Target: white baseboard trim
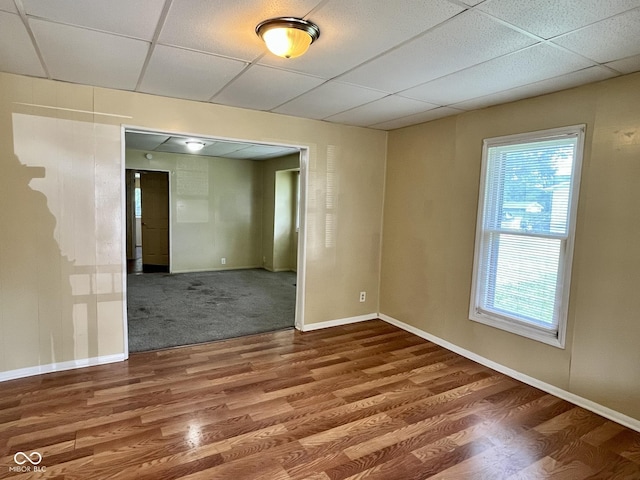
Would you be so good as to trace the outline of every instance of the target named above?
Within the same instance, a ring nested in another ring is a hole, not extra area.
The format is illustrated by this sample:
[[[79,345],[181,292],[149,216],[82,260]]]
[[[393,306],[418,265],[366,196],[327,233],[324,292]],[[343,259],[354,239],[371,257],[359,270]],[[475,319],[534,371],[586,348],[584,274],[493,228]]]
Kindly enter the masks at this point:
[[[0,382],[21,378],[55,372],[106,364],[119,362],[127,359],[123,352],[122,354],[109,355],[69,361],[36,366],[0,372]]]
[[[248,266],[238,266],[216,267],[209,267],[194,269],[190,269],[172,270],[171,272],[172,274],[193,273],[200,273],[213,272],[234,270],[257,269],[261,269],[265,267],[258,265],[250,265]]]
[[[338,326],[361,322],[371,320],[378,319],[378,313],[371,313],[369,314],[363,315],[332,320],[303,325],[302,330],[304,332]]]
[[[572,403],[636,431],[640,432],[640,421],[597,403],[575,394],[522,373],[474,353],[415,327],[384,314],[379,314],[378,318],[436,344],[451,351],[515,379]]]

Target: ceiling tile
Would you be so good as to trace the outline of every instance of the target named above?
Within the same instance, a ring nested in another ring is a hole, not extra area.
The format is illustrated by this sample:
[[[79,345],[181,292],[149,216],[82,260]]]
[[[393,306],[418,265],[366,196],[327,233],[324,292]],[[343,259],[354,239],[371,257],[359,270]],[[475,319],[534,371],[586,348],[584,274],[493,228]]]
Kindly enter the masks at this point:
[[[632,73],[640,70],[640,55],[637,55],[629,57],[623,59],[612,62],[606,64],[607,66],[616,70],[624,74]]]
[[[444,0],[404,0],[399,2],[362,0],[331,0],[308,18],[319,26],[321,33],[319,39],[311,46],[307,55],[294,59],[285,59],[269,54],[261,59],[261,64],[272,65],[316,75],[326,78],[331,78],[346,71],[363,62],[392,48],[431,28],[463,11],[463,7],[454,5]]]
[[[520,0],[490,0],[481,4],[478,8],[525,30],[547,39],[566,33],[636,7],[640,6],[640,0],[582,0],[578,2],[574,0],[528,0],[524,2]]]
[[[588,27],[553,40],[557,44],[602,63],[608,62],[635,55],[640,53],[640,8],[622,15],[602,21]]]
[[[151,41],[153,37],[157,23],[160,17],[164,3],[156,0],[107,0],[78,0],[22,0],[27,14],[28,15],[63,23],[124,35]]]
[[[208,155],[220,157],[225,157],[229,154],[248,147],[251,144],[242,144],[230,142],[221,142],[217,141],[212,144],[205,147],[203,150]]]
[[[545,44],[539,44],[527,49],[505,56],[490,61],[404,91],[403,95],[413,98],[442,105],[450,105],[470,99],[561,75],[588,67],[593,64],[585,59]]]
[[[0,0],[0,11],[10,12],[13,13],[17,13],[17,9],[15,7],[13,0]]]
[[[437,119],[458,114],[463,112],[463,110],[447,107],[440,107],[428,111],[412,115],[373,125],[370,127],[386,130],[391,130],[421,123],[423,123]]]
[[[251,61],[265,52],[266,48],[255,32],[256,25],[265,19],[281,16],[291,16],[304,17],[320,0],[246,0],[242,1],[232,0],[173,0],[172,4],[159,39],[161,43],[178,46],[235,58]]]
[[[27,75],[36,76],[46,76],[39,59],[35,49],[24,25],[21,18],[17,15],[4,12],[0,12],[0,71],[10,72]]]
[[[254,160],[263,160],[267,159],[274,158],[295,154],[299,154],[300,150],[296,148],[282,147],[271,147],[270,150],[262,154],[253,157]]]
[[[299,152],[298,148],[273,145],[261,145],[257,144],[220,141],[217,141],[203,149],[201,154],[228,158],[249,159],[259,159],[274,158]]]
[[[311,91],[289,102],[274,110],[276,112],[291,115],[317,119],[323,119],[330,116],[369,102],[383,98],[387,95],[382,92],[334,81],[330,81]]]
[[[467,11],[441,26],[434,29],[425,35],[342,76],[341,80],[389,92],[397,92],[419,84],[517,50],[532,44],[535,40],[511,29],[479,13]]]
[[[323,80],[319,78],[257,65],[253,65],[245,71],[236,79],[213,98],[211,102],[258,110],[270,110],[303,93],[321,84]]]
[[[195,152],[188,149],[185,144],[179,145],[181,144],[170,144],[166,143],[158,146],[154,151],[165,153],[185,154],[202,155],[203,150]]]
[[[134,90],[149,47],[148,43],[142,41],[30,18],[29,22],[41,51],[50,74],[55,79],[77,83],[120,89]]]
[[[247,147],[227,154],[225,158],[249,159],[268,156],[273,155],[274,151],[274,147],[269,146],[265,145],[250,145]]]
[[[362,126],[368,126],[396,119],[402,117],[429,110],[436,108],[436,105],[431,104],[394,95],[391,95],[386,97],[327,118],[328,121]]]
[[[193,152],[188,149],[185,145],[163,144],[158,146],[155,150],[157,152],[165,153],[186,154],[201,155],[202,151]]]
[[[144,92],[174,97],[203,101],[207,101],[247,66],[243,62],[192,51],[159,45],[154,50],[140,86],[139,90]]]
[[[453,107],[465,110],[471,110],[483,108],[501,103],[505,103],[541,95],[585,84],[604,80],[615,76],[615,74],[607,69],[599,66],[595,66],[557,77],[552,78],[493,94],[454,104]]]
[[[164,135],[148,133],[134,133],[126,132],[126,147],[128,148],[140,150],[155,150],[160,145],[170,138],[168,135]]]

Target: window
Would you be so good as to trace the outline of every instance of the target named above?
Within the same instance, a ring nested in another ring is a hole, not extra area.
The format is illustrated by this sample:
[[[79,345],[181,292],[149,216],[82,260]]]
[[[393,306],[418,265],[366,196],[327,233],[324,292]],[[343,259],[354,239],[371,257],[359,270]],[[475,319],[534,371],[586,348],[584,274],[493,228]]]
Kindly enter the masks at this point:
[[[140,183],[140,173],[136,171],[134,175],[135,179],[134,197],[135,217],[140,219],[142,214],[141,207],[141,189],[139,185]]]
[[[470,315],[470,319],[563,348],[564,342],[580,171],[584,130],[584,125],[524,134],[484,140]]]
[[[134,193],[135,199],[134,197],[135,211],[135,216],[136,218],[140,218],[142,213],[141,208],[141,191],[140,187],[135,187]]]

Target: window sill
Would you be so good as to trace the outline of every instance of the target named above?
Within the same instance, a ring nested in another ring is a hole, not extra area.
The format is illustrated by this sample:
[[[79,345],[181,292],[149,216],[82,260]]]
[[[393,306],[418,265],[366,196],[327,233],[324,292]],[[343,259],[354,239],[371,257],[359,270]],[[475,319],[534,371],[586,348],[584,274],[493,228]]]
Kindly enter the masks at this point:
[[[550,345],[554,347],[564,349],[565,345],[563,335],[559,332],[546,332],[540,329],[511,321],[495,316],[480,312],[474,310],[470,312],[469,319],[476,322],[518,335],[526,338]]]

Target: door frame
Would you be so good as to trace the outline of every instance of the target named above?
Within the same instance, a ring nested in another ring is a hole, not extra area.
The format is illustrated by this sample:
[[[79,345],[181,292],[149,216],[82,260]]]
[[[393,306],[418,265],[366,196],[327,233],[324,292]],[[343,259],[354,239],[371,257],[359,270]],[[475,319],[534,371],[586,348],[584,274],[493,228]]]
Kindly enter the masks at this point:
[[[129,358],[127,303],[127,271],[126,236],[126,131],[133,131],[201,138],[213,141],[226,141],[259,145],[290,147],[298,149],[299,153],[300,183],[300,220],[298,233],[296,283],[296,297],[294,327],[300,331],[304,331],[306,276],[306,256],[307,238],[306,234],[307,208],[307,191],[309,175],[310,146],[306,145],[212,136],[212,135],[149,128],[125,124],[121,124],[121,215],[122,233],[121,240],[122,254],[123,330],[125,359]],[[172,224],[171,171],[150,168],[140,170],[168,172],[169,190],[169,272],[173,272],[172,265],[173,257]]]
[[[168,186],[168,203],[167,207],[168,211],[168,244],[169,266],[168,264],[169,273],[173,273],[172,262],[173,257],[172,246],[172,214],[171,175],[171,170],[148,168],[139,169],[135,168],[126,168],[125,164],[125,170],[131,170],[135,172],[158,172],[167,174]],[[142,242],[142,247],[144,250],[144,239],[141,234]]]

